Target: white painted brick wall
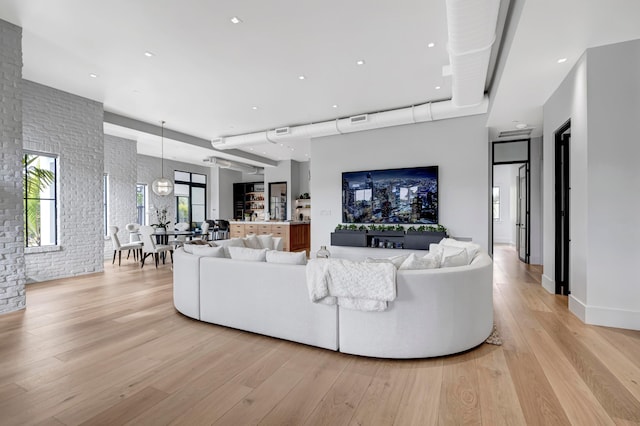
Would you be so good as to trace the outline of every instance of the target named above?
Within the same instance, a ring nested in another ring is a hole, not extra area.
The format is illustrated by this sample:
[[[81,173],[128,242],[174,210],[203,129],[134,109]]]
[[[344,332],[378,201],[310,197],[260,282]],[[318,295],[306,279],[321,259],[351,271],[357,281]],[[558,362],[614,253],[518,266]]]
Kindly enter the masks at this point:
[[[21,28],[0,20],[0,216],[0,314],[24,308],[26,304],[25,287],[25,272],[23,228],[22,169],[21,165],[22,151],[22,122],[21,85],[22,56],[21,43]]]
[[[25,251],[26,274],[28,282],[48,280],[103,271],[104,245],[102,205],[104,158],[103,108],[100,103],[32,82],[23,80],[23,131],[24,149],[58,155],[58,239],[60,250],[41,253],[30,253],[30,248]]]
[[[104,134],[104,170],[109,176],[108,213],[108,224],[119,227],[118,237],[121,243],[129,242],[129,234],[126,230],[126,224],[137,222],[136,205],[137,159],[137,146],[135,141]],[[111,241],[107,240],[104,247],[104,259],[113,259],[113,247]]]

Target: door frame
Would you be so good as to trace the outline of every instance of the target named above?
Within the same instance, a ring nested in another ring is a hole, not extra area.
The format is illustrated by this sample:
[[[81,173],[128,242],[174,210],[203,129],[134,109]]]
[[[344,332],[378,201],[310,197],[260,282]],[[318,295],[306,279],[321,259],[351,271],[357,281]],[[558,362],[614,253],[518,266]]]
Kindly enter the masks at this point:
[[[570,294],[570,230],[570,194],[571,190],[570,181],[570,140],[566,142],[564,168],[560,165],[559,158],[561,147],[565,142],[563,137],[571,128],[571,120],[569,119],[554,132],[554,150],[555,154],[554,159],[554,217],[555,269],[555,294],[564,295]],[[564,209],[558,205],[563,201],[562,194],[565,193],[565,202]],[[564,215],[564,226],[561,233],[559,231],[560,224],[563,220]],[[558,176],[562,173],[562,181],[559,181]],[[564,277],[562,276],[563,264],[565,273]],[[562,247],[565,248],[563,252]]]
[[[497,165],[522,164],[526,165],[527,192],[526,201],[526,247],[525,252],[526,254],[524,262],[528,264],[530,261],[530,245],[531,237],[530,216],[531,180],[530,175],[531,153],[531,141],[530,137],[525,139],[517,139],[502,141],[493,141],[491,144],[491,184],[489,190],[489,197],[492,198],[492,189],[494,185],[493,172],[493,167]],[[527,155],[526,159],[522,159],[510,161],[495,161],[495,148],[496,144],[516,143],[521,143],[526,141],[527,145]],[[491,254],[493,254],[493,217],[490,213],[490,228]]]
[[[530,203],[529,190],[530,186],[529,179],[530,175],[529,170],[529,163],[523,163],[518,169],[518,177],[517,196],[518,208],[517,217],[520,219],[518,225],[522,225],[520,214],[520,190],[521,186],[520,177],[520,170],[524,167],[526,188],[525,211],[525,219],[524,224],[526,231],[525,255],[523,259],[521,255],[520,244],[520,239],[521,235],[520,228],[517,229],[516,241],[517,241],[516,245],[518,249],[518,256],[521,261],[525,263],[530,263],[530,244],[529,239],[530,233],[529,229],[530,221],[530,210],[529,201]]]

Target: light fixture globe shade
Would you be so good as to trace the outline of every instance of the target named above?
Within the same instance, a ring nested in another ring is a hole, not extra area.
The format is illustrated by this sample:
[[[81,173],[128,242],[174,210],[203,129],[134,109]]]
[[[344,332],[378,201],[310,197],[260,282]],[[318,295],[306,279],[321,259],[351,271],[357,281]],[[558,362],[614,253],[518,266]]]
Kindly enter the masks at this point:
[[[168,179],[163,177],[158,179],[154,180],[152,184],[152,189],[155,194],[159,196],[166,196],[171,194],[173,190],[173,183]]]

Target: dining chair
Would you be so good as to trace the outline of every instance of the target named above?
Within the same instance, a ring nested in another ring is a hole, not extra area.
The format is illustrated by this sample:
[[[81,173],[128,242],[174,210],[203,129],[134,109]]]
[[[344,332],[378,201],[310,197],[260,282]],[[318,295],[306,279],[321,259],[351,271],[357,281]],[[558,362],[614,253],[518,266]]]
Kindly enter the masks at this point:
[[[156,268],[158,267],[159,258],[162,254],[163,265],[165,263],[166,251],[170,252],[172,263],[173,261],[173,247],[170,245],[156,244],[154,236],[155,229],[150,226],[142,226],[140,229],[143,245],[142,249],[143,251],[143,255],[141,263],[141,268],[144,267],[145,259],[150,255],[154,256]]]
[[[121,255],[123,250],[127,250],[127,259],[128,259],[132,249],[134,258],[137,262],[138,254],[142,255],[141,254],[142,242],[140,241],[121,244],[117,235],[118,230],[119,230],[117,226],[108,226],[110,240],[111,240],[114,252],[112,263],[113,265],[115,262],[116,254],[118,254],[119,266],[121,265]]]
[[[177,235],[169,242],[172,246],[173,244],[174,249],[183,246],[187,239],[187,235]],[[174,229],[181,232],[188,231],[190,227],[189,223],[181,222],[175,224]]]
[[[141,242],[139,232],[140,225],[137,223],[130,223],[125,226],[125,228],[129,233],[129,241],[130,243],[137,242]]]
[[[201,225],[201,239],[204,241],[208,241],[209,239],[209,231],[210,225],[207,221],[203,221]]]
[[[217,219],[216,222],[218,226],[216,231],[215,234],[215,238],[216,240],[221,239],[225,239],[229,238],[230,226],[230,225],[229,221],[221,219]]]

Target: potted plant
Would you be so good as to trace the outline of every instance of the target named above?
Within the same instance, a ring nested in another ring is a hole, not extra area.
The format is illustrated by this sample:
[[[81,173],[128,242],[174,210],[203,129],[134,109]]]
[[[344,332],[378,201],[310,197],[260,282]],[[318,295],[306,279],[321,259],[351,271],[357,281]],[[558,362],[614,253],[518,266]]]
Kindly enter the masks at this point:
[[[167,226],[172,222],[167,219],[167,209],[165,206],[164,208],[155,210],[156,218],[157,222],[150,225],[155,228],[156,228],[156,232],[161,232],[166,231]]]
[[[349,225],[342,224],[338,224],[335,229],[335,232],[331,233],[331,244],[338,246],[348,246],[365,247],[367,242],[367,229],[365,225],[347,224]]]
[[[416,228],[411,226],[407,231],[405,238],[405,248],[428,250],[431,243],[437,243],[447,236],[447,229],[441,225],[438,224],[434,225],[421,225]]]

